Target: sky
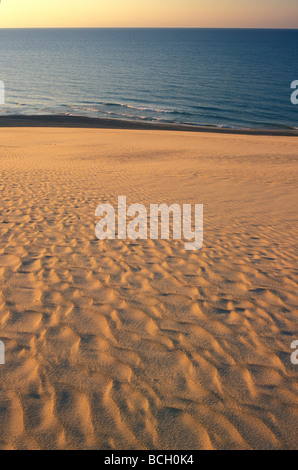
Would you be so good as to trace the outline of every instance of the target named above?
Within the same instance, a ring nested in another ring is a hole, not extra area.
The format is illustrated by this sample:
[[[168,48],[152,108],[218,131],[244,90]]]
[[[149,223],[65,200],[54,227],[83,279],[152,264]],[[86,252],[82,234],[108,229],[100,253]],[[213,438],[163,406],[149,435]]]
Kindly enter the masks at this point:
[[[298,0],[2,0],[0,6],[0,28],[37,27],[173,27],[208,27],[271,28],[298,28]]]

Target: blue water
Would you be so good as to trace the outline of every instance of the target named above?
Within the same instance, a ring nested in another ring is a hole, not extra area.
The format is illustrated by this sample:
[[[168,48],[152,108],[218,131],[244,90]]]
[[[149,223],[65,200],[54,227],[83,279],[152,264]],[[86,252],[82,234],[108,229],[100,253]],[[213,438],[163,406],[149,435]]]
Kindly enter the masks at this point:
[[[0,80],[4,81],[6,89],[6,105],[0,108],[0,114],[60,114],[160,122],[189,123],[197,125],[211,125],[229,127],[258,127],[277,128],[298,127],[298,106],[291,105],[291,82],[298,79],[298,30],[230,30],[202,29],[100,29],[2,30],[0,32]]]

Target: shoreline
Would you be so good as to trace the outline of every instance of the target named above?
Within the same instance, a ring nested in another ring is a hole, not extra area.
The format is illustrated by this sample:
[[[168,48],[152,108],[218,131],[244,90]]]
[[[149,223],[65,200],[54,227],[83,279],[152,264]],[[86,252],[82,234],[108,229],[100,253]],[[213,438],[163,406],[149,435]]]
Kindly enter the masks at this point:
[[[0,128],[10,128],[14,127],[19,128],[25,127],[36,128],[42,128],[46,127],[53,128],[79,128],[102,129],[144,130],[157,130],[189,132],[198,132],[222,134],[248,135],[257,136],[291,136],[298,137],[298,130],[292,129],[266,129],[242,128],[240,129],[190,125],[178,124],[156,123],[100,118],[94,118],[82,116],[41,115],[34,115],[30,116],[24,115],[11,115],[6,117],[0,117]]]

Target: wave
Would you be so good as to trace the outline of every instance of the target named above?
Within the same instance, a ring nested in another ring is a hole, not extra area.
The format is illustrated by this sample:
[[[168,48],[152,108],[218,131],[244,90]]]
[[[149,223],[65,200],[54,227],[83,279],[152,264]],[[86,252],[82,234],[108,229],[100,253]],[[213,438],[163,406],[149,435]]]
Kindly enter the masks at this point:
[[[20,115],[52,115],[100,118],[105,118],[127,121],[181,125],[227,129],[246,129],[250,128],[263,129],[272,129],[297,130],[297,126],[291,126],[281,122],[273,122],[268,119],[267,113],[263,112],[263,120],[256,119],[256,116],[245,113],[241,114],[237,113],[237,123],[232,109],[220,107],[217,108],[203,104],[191,106],[187,111],[182,109],[172,109],[165,107],[143,104],[137,105],[133,103],[100,101],[94,102],[87,101],[75,104],[60,103],[53,107],[28,105],[20,101],[18,102],[12,102],[5,109],[1,109],[1,115],[19,114]]]
[[[103,102],[100,104],[109,107],[117,107],[130,109],[140,111],[146,111],[159,113],[172,114],[176,113],[176,110],[169,109],[157,108],[146,106],[140,105],[140,106],[124,103],[117,103]]]

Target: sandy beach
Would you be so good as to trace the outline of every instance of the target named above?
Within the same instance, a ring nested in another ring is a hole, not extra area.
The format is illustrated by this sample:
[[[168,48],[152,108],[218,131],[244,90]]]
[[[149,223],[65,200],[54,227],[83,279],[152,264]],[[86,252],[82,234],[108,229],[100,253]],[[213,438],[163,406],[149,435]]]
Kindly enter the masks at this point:
[[[0,366],[0,449],[298,449],[298,367],[291,363],[291,342],[298,339],[297,316],[297,187],[298,137],[242,135],[153,130],[18,128],[0,128],[0,232],[0,339],[5,345],[5,365]],[[182,240],[149,240],[143,241],[121,240],[100,241],[95,238],[95,208],[102,203],[117,204],[118,195],[126,195],[129,204],[204,204],[204,247],[198,252],[186,252]]]

